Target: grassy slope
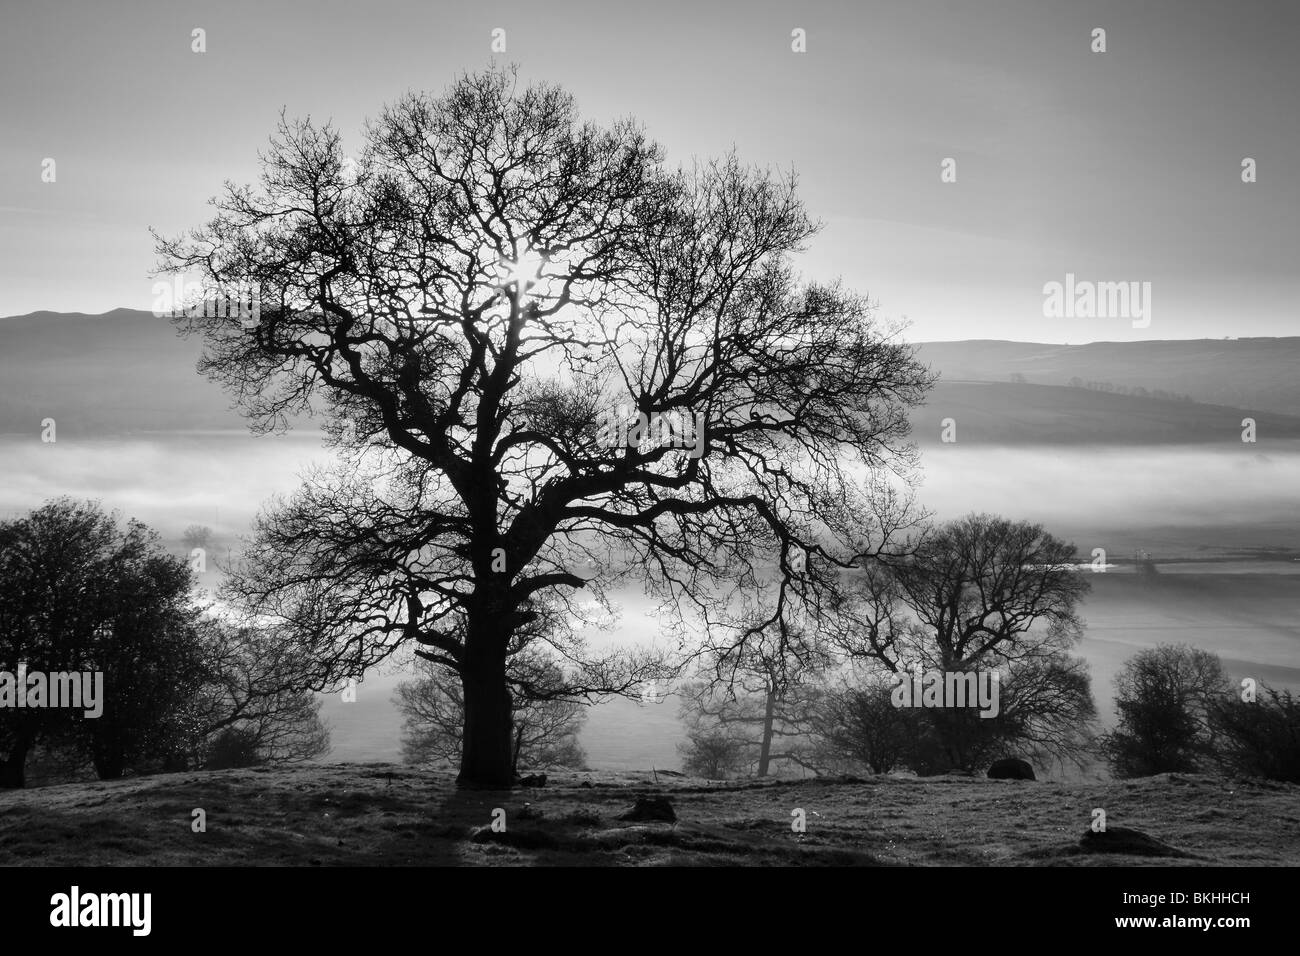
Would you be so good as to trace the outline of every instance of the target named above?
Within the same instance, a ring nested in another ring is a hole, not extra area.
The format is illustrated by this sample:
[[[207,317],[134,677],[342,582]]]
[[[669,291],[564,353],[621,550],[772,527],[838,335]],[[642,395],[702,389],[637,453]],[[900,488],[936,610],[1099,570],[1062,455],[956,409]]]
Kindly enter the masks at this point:
[[[1192,865],[1300,865],[1300,786],[1168,774],[1138,781],[1076,784],[1026,783],[959,777],[875,777],[862,782],[813,780],[723,784],[638,773],[568,773],[556,775],[547,788],[506,792],[457,792],[450,773],[383,764],[338,764],[313,767],[184,773],[105,783],[76,784],[0,794],[0,865],[649,865],[716,864],[775,865],[1129,865],[1170,861],[1076,854],[1073,849],[1096,807],[1106,808],[1109,825],[1135,827],[1196,855]],[[664,793],[674,802],[679,823],[634,825],[616,819],[637,794]],[[470,840],[471,832],[489,823],[496,806],[507,812],[507,833],[488,843]],[[206,810],[207,833],[191,832],[191,810]],[[806,810],[807,833],[791,832],[791,810]]]

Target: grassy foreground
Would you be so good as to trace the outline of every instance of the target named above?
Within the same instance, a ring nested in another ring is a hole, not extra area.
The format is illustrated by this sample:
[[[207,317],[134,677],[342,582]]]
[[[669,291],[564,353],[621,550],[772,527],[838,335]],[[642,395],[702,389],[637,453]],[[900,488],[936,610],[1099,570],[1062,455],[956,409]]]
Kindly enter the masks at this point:
[[[1194,856],[1179,862],[1195,865],[1300,865],[1300,786],[1170,774],[1134,781],[1099,783],[1013,782],[954,776],[718,783],[643,773],[588,772],[552,774],[545,789],[457,792],[451,773],[386,764],[334,764],[284,768],[182,773],[0,793],[0,864],[7,865],[716,865],[1146,865],[1177,861],[1079,852],[1077,846],[1096,806],[1106,809],[1108,825],[1138,828]],[[677,823],[619,821],[637,796],[666,795],[676,809]],[[494,834],[489,827],[496,807],[506,811],[506,831]],[[806,833],[791,832],[794,809],[805,810]],[[192,810],[206,813],[206,832],[192,832]]]

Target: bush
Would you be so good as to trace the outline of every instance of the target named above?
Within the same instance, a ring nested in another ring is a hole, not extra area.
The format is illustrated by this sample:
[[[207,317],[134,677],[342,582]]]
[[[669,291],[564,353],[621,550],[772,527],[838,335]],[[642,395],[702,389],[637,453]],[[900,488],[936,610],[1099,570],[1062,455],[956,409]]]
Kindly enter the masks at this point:
[[[1243,775],[1300,783],[1300,702],[1289,691],[1281,692],[1265,687],[1268,698],[1249,702],[1229,699],[1216,704],[1210,711],[1210,723],[1215,735],[1216,752],[1220,763],[1226,770]]]
[[[725,732],[714,729],[688,731],[687,742],[678,745],[683,771],[690,775],[707,779],[727,779],[746,770],[748,766],[748,742]]]
[[[256,766],[264,762],[259,752],[258,735],[250,729],[238,727],[228,727],[216,735],[211,742],[204,765],[205,769],[218,770]]]
[[[869,768],[872,773],[885,775],[916,752],[920,727],[915,712],[895,707],[891,699],[892,683],[883,677],[874,677],[862,687],[849,687],[828,695],[817,719],[816,733],[821,745],[818,749],[819,762],[832,768],[844,761]]]

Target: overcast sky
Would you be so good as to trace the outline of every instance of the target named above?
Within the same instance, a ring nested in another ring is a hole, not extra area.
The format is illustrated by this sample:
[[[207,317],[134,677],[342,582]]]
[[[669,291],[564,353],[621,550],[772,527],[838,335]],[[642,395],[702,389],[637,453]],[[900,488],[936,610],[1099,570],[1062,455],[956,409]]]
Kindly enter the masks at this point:
[[[1050,342],[1300,334],[1295,294],[1300,202],[1300,4],[1292,2],[1067,2],[977,0],[819,3],[592,2],[440,3],[435,0],[150,2],[5,0],[0,42],[0,316],[39,310],[100,312],[121,306],[150,308],[151,225],[169,234],[205,220],[224,179],[247,182],[279,112],[332,119],[355,147],[362,120],[409,88],[442,90],[459,71],[487,66],[494,27],[505,28],[507,51],[496,60],[517,63],[524,78],[557,82],[571,90],[591,119],[637,116],[677,162],[736,148],[745,161],[797,169],[808,210],[826,224],[800,265],[812,277],[840,277],[878,300],[885,317],[909,317],[913,339],[1003,338]],[[1136,329],[1126,318],[1045,318],[1043,286],[1069,272],[1082,280],[1151,282],[1150,326]],[[1242,158],[1257,160],[1258,182],[1241,182]],[[205,29],[207,53],[191,53],[191,30]],[[807,53],[791,52],[792,29],[806,29]],[[940,182],[940,163],[956,159],[956,183]],[[1092,53],[1092,29],[1105,28],[1107,52]],[[55,159],[57,182],[41,182],[44,159]]]

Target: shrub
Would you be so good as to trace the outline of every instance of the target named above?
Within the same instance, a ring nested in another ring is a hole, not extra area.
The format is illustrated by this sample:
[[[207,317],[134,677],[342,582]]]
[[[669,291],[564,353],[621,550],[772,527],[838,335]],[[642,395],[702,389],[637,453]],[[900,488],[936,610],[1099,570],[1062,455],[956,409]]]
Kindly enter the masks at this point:
[[[256,766],[263,762],[259,752],[257,734],[250,729],[238,727],[228,727],[216,735],[210,745],[204,765],[205,769],[229,769]]]
[[[1268,700],[1261,698],[1252,702],[1229,699],[1217,703],[1210,710],[1210,720],[1215,736],[1216,753],[1224,769],[1243,775],[1300,783],[1300,703],[1290,691],[1281,692],[1265,687]]]

